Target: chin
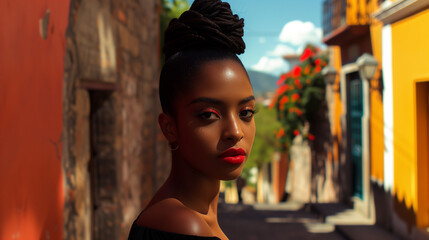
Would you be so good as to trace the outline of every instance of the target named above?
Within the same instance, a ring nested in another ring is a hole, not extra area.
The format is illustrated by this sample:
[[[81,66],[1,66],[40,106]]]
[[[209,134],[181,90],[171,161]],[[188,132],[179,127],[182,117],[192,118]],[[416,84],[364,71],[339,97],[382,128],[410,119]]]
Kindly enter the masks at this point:
[[[220,180],[224,181],[228,181],[235,180],[241,175],[236,175],[238,176],[230,176],[220,179]]]
[[[221,176],[219,180],[228,181],[237,179],[241,174],[242,170],[241,168],[239,169],[236,170],[238,171],[228,172],[230,173],[223,175],[225,176]]]

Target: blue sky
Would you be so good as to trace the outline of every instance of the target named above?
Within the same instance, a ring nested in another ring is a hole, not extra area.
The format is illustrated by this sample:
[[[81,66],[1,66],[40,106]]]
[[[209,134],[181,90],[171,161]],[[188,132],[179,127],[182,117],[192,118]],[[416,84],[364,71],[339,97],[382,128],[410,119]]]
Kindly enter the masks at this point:
[[[229,2],[233,11],[245,20],[244,39],[246,46],[246,52],[239,56],[246,68],[265,72],[276,75],[289,70],[289,65],[281,57],[282,54],[299,53],[309,41],[321,46],[322,8],[323,0],[223,0]],[[187,0],[191,5],[193,0]]]

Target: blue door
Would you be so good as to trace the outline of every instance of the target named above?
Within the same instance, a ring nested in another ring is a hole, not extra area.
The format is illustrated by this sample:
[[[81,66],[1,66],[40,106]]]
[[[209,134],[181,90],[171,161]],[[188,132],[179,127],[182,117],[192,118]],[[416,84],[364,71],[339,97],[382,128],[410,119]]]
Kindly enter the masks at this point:
[[[349,155],[351,159],[352,171],[352,183],[353,195],[361,198],[362,200],[363,194],[363,187],[362,150],[362,127],[363,105],[363,99],[362,80],[361,80],[358,72],[354,72],[347,75],[348,87],[348,110],[349,116],[348,116],[349,139]]]

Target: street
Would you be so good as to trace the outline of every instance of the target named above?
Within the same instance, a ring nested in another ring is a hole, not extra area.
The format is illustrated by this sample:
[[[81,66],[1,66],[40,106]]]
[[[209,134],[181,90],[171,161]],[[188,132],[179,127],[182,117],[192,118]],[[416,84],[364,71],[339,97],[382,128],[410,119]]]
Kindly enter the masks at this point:
[[[219,223],[225,234],[232,240],[237,240],[280,239],[284,240],[293,239],[307,239],[330,240],[337,240],[346,239],[334,231],[333,225],[323,223],[317,215],[305,209],[305,205],[298,203],[284,203],[273,205],[265,205],[257,204],[253,205],[237,204],[230,204],[220,203],[218,211]]]

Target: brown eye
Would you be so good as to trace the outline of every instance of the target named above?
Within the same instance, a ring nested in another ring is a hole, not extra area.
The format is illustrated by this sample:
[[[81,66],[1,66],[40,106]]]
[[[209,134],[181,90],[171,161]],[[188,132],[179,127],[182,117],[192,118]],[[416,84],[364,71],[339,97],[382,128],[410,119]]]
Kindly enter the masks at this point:
[[[247,109],[240,112],[240,118],[246,119],[250,119],[254,116],[255,112],[255,111],[251,109]]]
[[[218,113],[216,111],[212,110],[208,110],[203,112],[198,115],[201,119],[206,120],[211,120],[220,119],[220,117]]]

